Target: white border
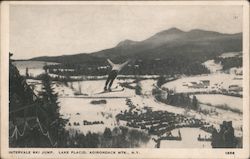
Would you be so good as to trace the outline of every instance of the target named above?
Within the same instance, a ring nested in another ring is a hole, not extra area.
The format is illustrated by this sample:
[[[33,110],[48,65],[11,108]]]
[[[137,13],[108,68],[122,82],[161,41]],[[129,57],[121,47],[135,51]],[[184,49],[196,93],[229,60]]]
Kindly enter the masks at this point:
[[[16,1],[6,2],[6,1],[1,3],[1,74],[1,147],[1,154],[0,158],[71,158],[222,158],[249,158],[249,3],[245,1],[175,1],[126,1],[86,1],[82,2],[76,1],[65,1],[61,2],[57,1],[22,1],[20,2]],[[243,104],[243,149],[141,149],[92,149],[75,149],[69,148],[65,149],[53,148],[55,149],[47,148],[40,149],[38,148],[8,148],[8,90],[8,86],[9,46],[9,5],[13,4],[20,5],[28,4],[39,5],[188,5],[242,5],[244,10],[243,15],[243,71],[244,75]],[[58,152],[64,150],[68,151],[72,150],[87,151],[95,150],[100,151],[125,151],[127,152],[138,151],[140,154],[132,155],[84,155],[74,155],[70,154],[66,155],[59,155]],[[53,150],[54,154],[50,155],[14,155],[8,154],[8,150],[20,150],[24,151],[43,150]],[[234,151],[235,155],[225,155],[225,153],[230,151]]]

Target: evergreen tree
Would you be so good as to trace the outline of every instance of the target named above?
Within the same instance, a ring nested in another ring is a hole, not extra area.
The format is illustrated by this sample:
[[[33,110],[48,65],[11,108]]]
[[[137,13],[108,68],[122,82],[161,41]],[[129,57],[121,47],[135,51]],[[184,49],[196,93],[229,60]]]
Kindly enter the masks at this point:
[[[42,77],[42,86],[43,84],[42,90],[39,94],[42,100],[43,106],[46,112],[45,111],[45,116],[43,116],[43,122],[46,127],[46,128],[50,133],[51,136],[58,144],[64,141],[62,141],[60,136],[64,134],[65,129],[64,128],[67,122],[67,120],[62,118],[59,112],[60,108],[58,100],[58,94],[54,92],[53,88],[52,87],[52,83],[50,77],[46,72]]]
[[[142,95],[142,90],[140,81],[139,80],[136,84],[135,91],[136,95]]]
[[[165,77],[161,75],[158,79],[157,82],[157,86],[160,87],[165,83],[166,83],[166,81]]]
[[[112,133],[110,129],[111,128],[105,128],[105,130],[103,136],[105,139],[111,139],[112,137]]]
[[[26,78],[29,78],[29,70],[26,66]]]
[[[192,103],[193,109],[198,110],[199,104],[197,99],[195,95],[194,94],[192,101]]]

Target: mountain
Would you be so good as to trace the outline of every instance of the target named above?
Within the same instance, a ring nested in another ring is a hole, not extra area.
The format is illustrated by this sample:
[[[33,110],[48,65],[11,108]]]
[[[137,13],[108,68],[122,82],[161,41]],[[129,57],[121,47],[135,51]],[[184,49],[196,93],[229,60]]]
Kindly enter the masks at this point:
[[[63,56],[49,57],[37,57],[30,60],[37,60],[48,61],[52,62],[81,64],[87,66],[99,65],[100,66],[106,64],[107,57],[115,62],[120,62],[124,61],[129,58],[131,59],[143,61],[148,64],[154,62],[155,59],[161,59],[162,63],[168,68],[177,67],[184,67],[193,63],[201,63],[209,59],[215,58],[217,56],[225,52],[242,51],[242,33],[230,34],[225,34],[217,32],[197,29],[191,30],[186,32],[181,30],[177,28],[171,28],[157,33],[154,35],[142,41],[133,41],[128,39],[120,42],[115,47],[95,52],[88,54],[80,54]],[[160,68],[163,65],[159,65]]]
[[[234,34],[223,34],[216,32],[209,31],[199,30],[198,29],[187,32],[182,31],[176,28],[171,28],[173,29],[166,30],[158,33],[147,39],[143,41],[137,42],[125,41],[126,45],[122,45],[120,44],[113,48],[100,51],[93,53],[94,56],[98,57],[115,59],[121,56],[132,58],[136,57],[143,58],[147,55],[148,56],[160,58],[164,58],[164,56],[178,54],[183,54],[183,53],[192,55],[194,53],[200,53],[202,54],[207,53],[220,54],[232,50],[236,50],[240,51],[242,48],[242,33]]]
[[[109,58],[114,60],[123,58],[145,58],[145,55],[150,56],[154,58],[163,58],[169,55],[184,54],[197,55],[206,53],[205,56],[211,56],[208,54],[220,54],[224,52],[231,51],[242,51],[242,33],[232,34],[224,34],[216,32],[197,29],[192,30],[188,32],[185,32],[177,28],[173,28],[166,30],[162,31],[142,41],[125,40],[119,43],[113,48],[103,50],[89,54],[81,53],[83,54],[69,55],[49,57],[47,56],[33,58],[32,60],[38,60],[54,62],[69,63],[81,63],[87,61],[94,61],[92,62],[100,61],[104,58]]]

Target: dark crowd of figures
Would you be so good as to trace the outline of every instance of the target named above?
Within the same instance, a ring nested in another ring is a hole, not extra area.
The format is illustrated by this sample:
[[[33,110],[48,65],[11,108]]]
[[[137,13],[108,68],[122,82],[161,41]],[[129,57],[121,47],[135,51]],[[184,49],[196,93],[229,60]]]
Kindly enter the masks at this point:
[[[212,148],[229,148],[242,147],[242,138],[235,137],[234,133],[234,129],[231,121],[228,122],[224,121],[220,126],[219,131],[212,125],[206,122],[193,118],[189,118],[179,114],[175,114],[170,112],[164,111],[152,111],[152,109],[148,107],[144,107],[144,110],[142,111],[137,110],[133,104],[130,99],[127,99],[127,104],[130,109],[120,113],[116,117],[118,122],[121,120],[126,121],[126,126],[134,128],[138,128],[147,131],[151,135],[156,135],[162,138],[166,132],[170,132],[175,129],[185,127],[199,128],[211,134],[211,138],[204,138],[198,137],[197,139],[200,141],[211,141]],[[181,140],[181,134],[177,137],[173,137],[174,140]]]
[[[165,111],[152,111],[148,110],[144,113],[139,114],[138,112],[128,112],[126,111],[119,114],[116,117],[118,121],[121,120],[125,121],[128,123],[126,125],[130,127],[143,129],[147,130],[149,134],[156,135],[163,135],[166,131],[170,131],[177,128],[188,127],[196,127],[198,128],[204,125],[209,124],[198,119],[192,118],[187,118],[181,115],[172,113]]]
[[[126,109],[124,112],[119,113],[116,117],[117,121],[122,120],[127,122],[127,126],[135,128],[139,128],[142,129],[147,130],[149,134],[158,135],[163,135],[166,131],[170,131],[177,128],[186,127],[201,127],[209,124],[198,119],[192,118],[188,118],[182,115],[169,112],[165,111],[152,111],[152,109],[148,107],[144,107],[144,111],[138,111],[133,104],[130,99],[127,99],[127,103],[126,104],[131,108],[127,111]]]

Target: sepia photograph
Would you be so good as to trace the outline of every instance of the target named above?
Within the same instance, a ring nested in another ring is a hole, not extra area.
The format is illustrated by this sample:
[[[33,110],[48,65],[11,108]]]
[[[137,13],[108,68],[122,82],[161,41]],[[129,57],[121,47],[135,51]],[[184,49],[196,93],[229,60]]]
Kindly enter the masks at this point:
[[[249,18],[248,3],[207,3],[209,4],[190,2],[181,3],[169,2],[79,2],[75,3],[59,2],[49,3],[35,2],[5,3],[5,11],[1,16],[5,15],[6,25],[1,22],[1,34],[5,28],[5,37],[1,43],[5,46],[1,52],[1,117],[1,147],[6,143],[5,148],[0,154],[12,158],[36,155],[31,149],[37,149],[38,158],[54,155],[74,155],[73,158],[108,154],[115,158],[133,155],[137,157],[154,157],[154,154],[161,154],[160,158],[166,158],[169,151],[171,158],[186,157],[178,154],[183,151],[183,154],[199,151],[206,151],[216,157],[218,151],[222,158],[242,156],[249,158],[249,73]],[[201,154],[199,158],[206,157]]]

